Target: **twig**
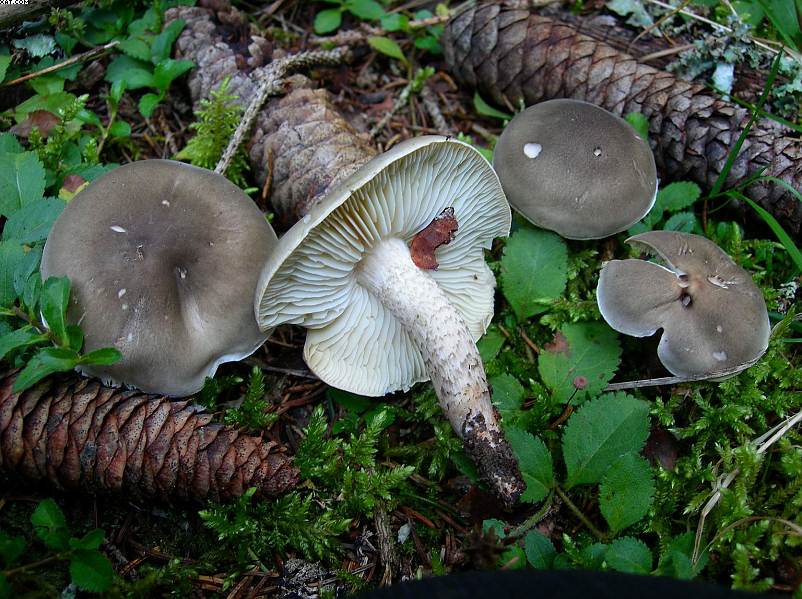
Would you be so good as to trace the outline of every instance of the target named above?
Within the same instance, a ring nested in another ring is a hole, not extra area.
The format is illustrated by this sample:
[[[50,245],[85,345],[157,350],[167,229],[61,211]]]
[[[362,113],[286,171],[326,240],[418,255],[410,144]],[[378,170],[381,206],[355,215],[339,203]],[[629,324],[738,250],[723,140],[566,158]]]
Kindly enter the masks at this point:
[[[649,62],[649,61],[664,57],[674,55],[693,48],[695,44],[689,43],[655,52],[642,56],[638,60],[643,63]]]
[[[555,486],[555,491],[562,500],[596,538],[603,542],[606,540],[606,535],[597,528],[592,523],[576,505],[572,502],[568,496],[559,486]]]
[[[370,139],[374,139],[386,126],[390,121],[408,101],[413,87],[413,81],[410,81],[402,90],[398,98],[393,103],[390,109],[374,127],[369,132]]]
[[[261,82],[246,110],[222,157],[215,168],[215,172],[222,174],[227,170],[240,145],[250,130],[257,114],[268,97],[279,94],[283,88],[283,78],[295,70],[325,65],[330,66],[335,66],[347,61],[350,56],[350,48],[340,47],[332,50],[318,50],[301,52],[297,54],[273,61],[257,75]]]
[[[393,533],[386,510],[384,509],[384,505],[380,503],[376,508],[374,514],[374,521],[376,528],[378,539],[378,546],[384,571],[381,579],[380,586],[386,586],[392,584],[395,571],[398,566],[398,559],[392,537]]]
[[[6,87],[18,84],[40,76],[54,72],[71,65],[94,57],[103,53],[117,46],[121,42],[117,41],[113,41],[101,46],[97,47],[83,53],[73,56],[62,62],[32,73],[25,75],[4,83],[0,87]]]
[[[424,85],[420,93],[423,104],[432,120],[435,129],[440,133],[447,135],[451,133],[451,130],[446,121],[439,107],[437,99],[435,95],[428,85]]]
[[[704,529],[704,525],[707,517],[721,499],[723,490],[727,489],[741,471],[737,467],[736,469],[718,478],[714,492],[702,510],[696,533],[692,557],[692,561],[695,566],[700,558],[701,539]],[[757,445],[756,452],[759,456],[766,451],[802,420],[802,410],[774,427],[753,441]]]

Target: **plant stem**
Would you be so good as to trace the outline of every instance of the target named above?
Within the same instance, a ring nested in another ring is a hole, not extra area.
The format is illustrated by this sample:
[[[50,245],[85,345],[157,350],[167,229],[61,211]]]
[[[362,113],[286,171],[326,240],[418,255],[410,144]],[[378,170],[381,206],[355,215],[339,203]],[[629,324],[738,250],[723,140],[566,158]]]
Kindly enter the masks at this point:
[[[588,529],[596,538],[603,542],[606,541],[606,535],[599,530],[570,499],[566,493],[562,489],[559,485],[555,485],[555,490],[557,494],[561,499]]]
[[[554,502],[552,502],[555,491],[556,490],[552,489],[537,512],[528,518],[523,522],[510,531],[508,537],[512,537],[517,538],[522,536],[542,521],[549,513]]]
[[[43,565],[55,561],[65,559],[65,554],[57,554],[52,556],[8,570],[0,572],[4,576],[8,578],[14,575]]]

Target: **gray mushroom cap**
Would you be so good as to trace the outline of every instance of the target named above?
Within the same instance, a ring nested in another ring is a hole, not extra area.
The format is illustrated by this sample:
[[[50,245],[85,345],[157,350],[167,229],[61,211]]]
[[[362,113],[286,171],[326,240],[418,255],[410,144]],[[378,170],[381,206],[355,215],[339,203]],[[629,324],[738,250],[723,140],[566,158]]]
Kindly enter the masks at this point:
[[[577,100],[559,99],[533,105],[514,117],[503,131],[495,148],[493,163],[511,205],[533,224],[556,232],[569,239],[598,239],[623,231],[645,216],[654,204],[657,191],[657,179],[654,158],[647,144],[628,123],[598,106]]]
[[[57,220],[45,246],[41,269],[42,277],[68,276],[73,286],[68,316],[71,322],[80,324],[85,334],[85,352],[112,345],[121,351],[124,359],[112,365],[86,367],[85,372],[108,381],[130,385],[149,392],[181,397],[198,391],[220,363],[241,359],[259,348],[270,332],[260,332],[253,314],[252,300],[261,267],[276,243],[275,233],[252,201],[240,189],[218,174],[182,163],[165,160],[147,160],[124,165],[102,176],[76,195]]]
[[[666,266],[638,259],[612,260],[603,267],[598,284],[597,299],[602,316],[612,328],[622,333],[638,337],[653,335],[659,328],[663,330],[658,349],[658,356],[665,367],[674,375],[684,377],[719,377],[734,374],[755,363],[767,349],[770,332],[768,313],[762,294],[747,272],[735,264],[730,257],[711,241],[701,236],[669,231],[652,231],[632,237],[627,242],[641,246],[664,261]]]

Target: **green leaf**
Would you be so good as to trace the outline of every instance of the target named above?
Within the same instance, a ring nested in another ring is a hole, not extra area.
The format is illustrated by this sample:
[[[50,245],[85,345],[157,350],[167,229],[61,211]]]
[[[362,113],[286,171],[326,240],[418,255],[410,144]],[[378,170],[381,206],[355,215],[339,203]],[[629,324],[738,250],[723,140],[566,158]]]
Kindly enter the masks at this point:
[[[46,56],[56,49],[56,44],[55,40],[52,36],[44,34],[30,35],[22,39],[14,40],[12,45],[19,49],[23,49],[29,53],[31,57],[37,58]]]
[[[41,298],[41,311],[46,324],[51,332],[61,343],[66,344],[68,339],[66,330],[67,326],[67,321],[66,314],[68,306],[70,293],[70,283],[68,277],[49,277],[44,283]]]
[[[18,295],[14,284],[16,273],[25,260],[26,255],[22,245],[15,241],[0,241],[0,307],[7,307],[13,304]]]
[[[409,21],[408,17],[400,13],[393,13],[391,14],[386,14],[381,17],[381,24],[382,28],[389,32],[403,31],[407,30]]]
[[[340,27],[342,19],[342,9],[337,8],[323,10],[317,14],[314,21],[314,29],[316,34],[321,35],[334,31]]]
[[[554,233],[530,227],[523,227],[511,235],[507,242],[501,262],[501,289],[519,320],[547,311],[549,301],[562,295],[566,286],[568,269],[567,258],[567,249],[564,241]]]
[[[524,388],[516,378],[507,373],[492,377],[489,381],[492,389],[492,402],[497,408],[504,419],[505,415],[520,409],[522,403],[526,393]]]
[[[70,563],[69,569],[72,581],[77,586],[83,590],[95,593],[101,593],[108,589],[114,581],[115,574],[111,563],[104,555],[97,551],[78,550],[73,553]]]
[[[677,212],[691,207],[699,198],[701,194],[701,190],[695,183],[682,181],[669,184],[658,191],[656,202],[663,210],[670,212]]]
[[[694,568],[692,559],[695,536],[693,532],[687,532],[674,538],[667,543],[659,559],[656,574],[676,578],[689,580],[697,576],[706,566],[708,559],[707,551],[702,552],[697,563]]]
[[[139,103],[139,111],[145,118],[149,118],[155,108],[162,99],[162,95],[151,93],[147,93],[140,98]]]
[[[10,352],[34,345],[47,340],[47,335],[41,334],[33,326],[27,325],[22,328],[15,330],[0,337],[0,359],[4,359]]]
[[[122,359],[123,355],[120,351],[114,348],[101,348],[88,353],[82,356],[79,361],[79,364],[90,365],[109,365],[117,362]]]
[[[78,325],[69,325],[66,327],[67,339],[67,347],[76,351],[79,352],[83,346],[84,334]]]
[[[0,599],[11,599],[12,597],[13,590],[9,583],[5,575],[0,574]]]
[[[130,124],[124,121],[118,121],[113,122],[109,129],[109,133],[111,137],[116,138],[125,138],[130,137],[132,130]]]
[[[693,212],[680,212],[670,217],[663,226],[663,229],[669,231],[678,231],[688,233],[702,233],[699,221]]]
[[[348,0],[345,5],[348,11],[363,20],[376,20],[382,18],[385,14],[385,10],[379,3],[374,0]]]
[[[556,551],[551,541],[541,533],[535,530],[528,532],[524,540],[524,549],[527,559],[532,567],[539,569],[548,569],[552,567],[556,555]]]
[[[140,35],[123,40],[118,46],[122,52],[135,59],[143,61],[149,61],[151,56],[151,48],[150,43],[153,37],[153,36],[145,34],[146,35]]]
[[[47,347],[39,350],[33,357],[17,378],[13,387],[15,393],[21,392],[29,388],[48,376],[55,373],[71,371],[78,365],[80,357],[74,350],[63,348]]]
[[[23,536],[10,537],[0,531],[0,562],[4,568],[9,568],[24,552],[26,548],[26,542]]]
[[[368,410],[377,403],[370,398],[330,387],[326,392],[327,397],[340,405],[349,411],[360,414]]]
[[[155,86],[152,67],[149,63],[135,59],[125,55],[120,55],[113,60],[109,65],[106,72],[105,79],[111,83],[121,82],[125,82],[126,89],[131,90]]]
[[[381,36],[372,36],[368,38],[368,42],[371,47],[377,51],[390,57],[397,59],[406,64],[407,60],[400,46],[393,40],[387,37]]]
[[[555,336],[553,342],[545,345],[538,358],[538,368],[542,381],[552,392],[555,399],[561,402],[566,402],[573,397],[578,400],[587,396],[592,397],[599,394],[613,377],[620,363],[621,350],[616,333],[603,323],[570,323],[562,326]]]
[[[176,19],[168,24],[159,35],[156,36],[152,44],[150,60],[156,64],[170,57],[172,46],[185,26],[185,21],[181,19]]]
[[[41,242],[32,246],[21,246],[22,250],[22,254],[12,273],[12,280],[15,294],[18,296],[22,295],[29,278],[39,267],[44,246]]]
[[[38,305],[41,294],[42,284],[40,275],[37,271],[26,280],[21,297],[24,307],[32,311],[35,311]]]
[[[40,502],[30,517],[37,535],[45,544],[49,548],[56,551],[62,551],[68,548],[69,532],[68,532],[66,520],[61,510],[51,497]]]
[[[737,192],[731,191],[727,195],[731,195],[741,201],[749,204],[767,224],[786,250],[794,263],[796,270],[802,272],[802,254],[796,244],[773,215],[760,206],[749,198]]]
[[[0,133],[0,155],[9,154],[15,154],[22,153],[24,150],[14,135],[7,132],[5,133]]]
[[[648,141],[649,121],[642,113],[636,112],[632,112],[627,114],[624,118],[635,130],[644,141]]]
[[[159,62],[154,69],[153,77],[154,85],[164,93],[174,80],[196,66],[191,60],[177,60],[168,58]]]
[[[547,496],[553,485],[553,471],[551,454],[541,439],[533,436],[529,433],[515,428],[509,428],[504,432],[518,459],[520,469],[527,488],[521,497],[521,501],[533,503],[541,501]]]
[[[46,239],[53,224],[66,206],[63,201],[53,198],[41,198],[23,206],[20,210],[15,211],[8,219],[3,229],[2,240],[13,240],[25,244],[30,244]]]
[[[70,537],[69,544],[72,549],[89,550],[97,550],[102,544],[106,535],[102,529],[94,529],[86,534],[80,539]]]
[[[2,83],[5,78],[6,73],[7,69],[11,62],[11,55],[6,55],[0,54],[0,83]]]
[[[114,106],[118,105],[126,89],[126,82],[123,80],[118,80],[113,83],[110,89],[109,98]]]
[[[42,198],[45,187],[45,169],[35,152],[24,152],[17,154],[0,154],[0,215],[8,217],[25,205]]]
[[[506,121],[511,120],[514,116],[499,110],[493,107],[486,102],[477,91],[474,95],[473,102],[476,112],[481,115]]]
[[[496,357],[504,344],[506,337],[495,327],[491,326],[483,336],[478,340],[476,345],[481,357],[482,361],[486,363]]]
[[[567,489],[576,484],[589,484],[599,482],[611,466],[625,453],[638,453],[644,445],[649,433],[649,407],[647,403],[620,392],[613,394],[606,394],[596,399],[589,401],[570,417],[565,427],[562,443],[567,476],[566,485]]]
[[[647,545],[641,541],[630,537],[624,537],[619,539],[614,540],[607,549],[605,556],[605,561],[609,567],[620,572],[640,574],[649,574],[652,568],[653,557],[651,552]]]
[[[655,486],[650,466],[645,459],[633,453],[628,453],[619,458],[607,471],[601,482],[599,493],[599,507],[614,534],[639,521],[646,515],[653,502]]]

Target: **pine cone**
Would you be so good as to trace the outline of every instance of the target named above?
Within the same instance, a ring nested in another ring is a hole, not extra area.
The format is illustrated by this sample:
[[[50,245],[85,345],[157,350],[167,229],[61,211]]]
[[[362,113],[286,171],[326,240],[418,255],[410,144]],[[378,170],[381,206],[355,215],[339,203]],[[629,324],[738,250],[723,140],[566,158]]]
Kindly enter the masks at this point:
[[[138,496],[155,496],[161,499],[222,500],[240,495],[250,487],[256,487],[258,496],[276,496],[298,483],[298,472],[287,457],[276,451],[277,444],[241,434],[235,430],[211,422],[211,416],[187,401],[171,401],[167,398],[107,387],[74,374],[50,378],[19,395],[11,391],[17,373],[0,373],[0,472],[46,482],[61,488],[94,491],[123,491]]]
[[[553,19],[491,3],[470,7],[454,16],[447,25],[442,40],[446,59],[452,74],[463,83],[478,88],[483,95],[501,105],[531,104],[553,98],[572,98],[591,102],[619,115],[638,111],[650,121],[650,141],[662,178],[692,180],[709,189],[723,169],[728,154],[750,116],[747,110],[724,100],[701,86],[680,80],[671,74],[640,63],[631,56]],[[789,137],[788,129],[768,119],[759,119],[753,126],[726,181],[727,186],[735,185],[765,166],[764,174],[780,178],[795,188],[802,188],[802,173],[799,166],[802,149],[799,140]],[[799,237],[802,225],[802,205],[783,186],[761,182],[750,186],[747,192]]]
[[[348,176],[375,155],[376,151],[339,113],[326,90],[293,89],[286,97],[269,101],[259,114],[251,136],[249,156],[254,175],[261,185],[272,175],[271,203],[281,226],[288,227],[308,212],[310,206],[338,181]],[[216,24],[209,10],[195,7],[179,7],[167,11],[167,20],[182,19],[187,23],[176,44],[178,56],[193,61],[199,66],[190,73],[189,87],[193,103],[205,98],[226,79],[230,76],[229,93],[238,96],[238,102],[245,108],[256,92],[259,71],[248,72],[246,59],[227,43],[224,26]]]

